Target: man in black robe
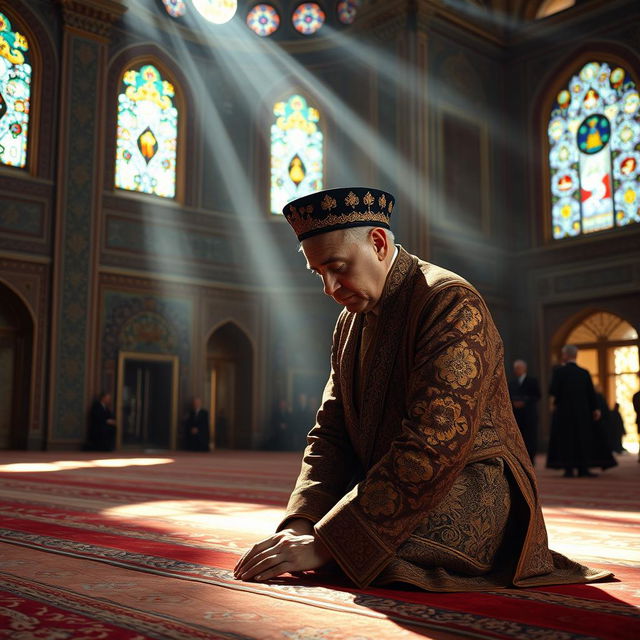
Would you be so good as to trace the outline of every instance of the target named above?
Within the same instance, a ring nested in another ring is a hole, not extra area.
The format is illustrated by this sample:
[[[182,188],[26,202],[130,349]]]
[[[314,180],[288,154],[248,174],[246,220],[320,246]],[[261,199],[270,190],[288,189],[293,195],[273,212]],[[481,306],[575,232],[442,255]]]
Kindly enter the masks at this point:
[[[194,397],[192,403],[192,407],[185,421],[185,448],[192,451],[209,451],[210,447],[209,440],[210,440],[209,417],[208,411],[202,407],[202,400],[198,397]]]
[[[555,413],[552,423],[547,468],[565,468],[564,477],[573,477],[575,468],[579,477],[596,477],[588,468],[594,466],[599,466],[604,469],[617,464],[609,450],[603,450],[601,441],[596,430],[595,423],[601,416],[590,372],[576,364],[578,349],[575,345],[565,345],[562,349],[562,357],[563,365],[554,370],[549,392],[553,398]]]
[[[509,392],[516,421],[521,432],[532,463],[535,464],[535,456],[537,451],[538,429],[538,412],[537,405],[541,397],[541,393],[537,379],[528,375],[526,362],[522,360],[516,360],[513,364],[513,377],[509,383]]]

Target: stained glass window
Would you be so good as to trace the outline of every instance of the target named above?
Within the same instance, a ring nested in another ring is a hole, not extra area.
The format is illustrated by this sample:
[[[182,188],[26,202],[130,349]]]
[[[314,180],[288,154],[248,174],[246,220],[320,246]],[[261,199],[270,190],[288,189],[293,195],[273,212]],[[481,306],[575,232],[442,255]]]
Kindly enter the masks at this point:
[[[302,3],[295,10],[292,17],[292,23],[297,31],[305,35],[310,35],[316,33],[323,25],[326,18],[325,13],[317,3]]]
[[[588,62],[558,94],[552,109],[548,127],[552,207],[553,239],[595,232],[640,221],[640,99],[637,87],[627,71],[619,66],[611,67],[608,63]]]
[[[280,24],[280,16],[273,6],[266,4],[257,4],[248,13],[246,21],[248,26],[252,30],[258,35],[264,37],[271,35],[277,30]]]
[[[149,63],[137,69],[129,69],[123,75],[118,103],[115,187],[171,198],[175,196],[178,111],[173,104],[174,86],[163,79],[157,68]]]
[[[343,24],[351,24],[354,22],[357,12],[357,8],[355,0],[345,0],[338,2],[336,10],[338,18]]]
[[[6,15],[0,12],[0,164],[21,167],[26,166],[28,133],[31,75],[32,71],[29,61],[29,46],[26,38],[14,30]]]
[[[207,20],[215,24],[224,24],[233,18],[237,10],[237,0],[192,0],[192,2],[198,12]]]
[[[184,0],[162,0],[166,11],[169,15],[175,18],[181,17],[185,15],[186,11],[186,6]]]
[[[283,207],[291,200],[321,189],[323,185],[323,134],[320,127],[320,118],[318,110],[308,105],[304,97],[294,93],[287,101],[277,102],[274,107],[275,122],[271,125],[271,213],[281,214]]]

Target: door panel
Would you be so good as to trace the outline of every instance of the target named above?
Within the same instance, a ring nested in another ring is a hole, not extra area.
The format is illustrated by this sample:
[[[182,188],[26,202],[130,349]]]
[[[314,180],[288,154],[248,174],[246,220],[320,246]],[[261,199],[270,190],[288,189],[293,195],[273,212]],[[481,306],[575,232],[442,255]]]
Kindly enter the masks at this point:
[[[130,353],[120,356],[119,371],[118,417],[119,421],[120,440],[119,444],[124,447],[137,448],[169,449],[174,447],[176,426],[175,417],[177,386],[177,357],[145,356]]]

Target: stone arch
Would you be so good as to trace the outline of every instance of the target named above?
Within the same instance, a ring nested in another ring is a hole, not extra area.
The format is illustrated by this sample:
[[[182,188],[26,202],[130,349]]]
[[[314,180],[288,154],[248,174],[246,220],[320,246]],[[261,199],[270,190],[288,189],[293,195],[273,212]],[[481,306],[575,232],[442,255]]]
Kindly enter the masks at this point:
[[[617,403],[627,432],[626,441],[627,446],[637,447],[636,415],[632,403],[632,397],[640,388],[640,344],[638,328],[619,314],[602,308],[588,307],[567,319],[555,333],[552,340],[553,359],[558,363],[561,347],[568,342],[579,347],[577,363],[590,372],[595,386],[600,388],[610,409]]]

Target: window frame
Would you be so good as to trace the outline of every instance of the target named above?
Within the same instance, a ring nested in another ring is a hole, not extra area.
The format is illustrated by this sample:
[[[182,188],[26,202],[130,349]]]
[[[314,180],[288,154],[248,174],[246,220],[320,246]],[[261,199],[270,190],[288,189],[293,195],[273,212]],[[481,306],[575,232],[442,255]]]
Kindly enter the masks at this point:
[[[615,235],[622,235],[629,232],[629,228],[640,227],[640,223],[621,226],[615,225],[608,229],[561,238],[553,238],[551,179],[551,169],[549,161],[550,145],[547,132],[552,108],[558,94],[587,63],[594,61],[607,63],[612,67],[622,66],[629,74],[640,92],[640,63],[630,54],[627,59],[615,52],[594,48],[590,48],[577,55],[570,56],[552,70],[553,81],[549,83],[544,93],[538,118],[539,122],[540,158],[540,178],[538,184],[541,184],[541,205],[542,215],[537,219],[542,221],[541,237],[544,245],[553,246],[561,246],[567,243],[578,243]]]

